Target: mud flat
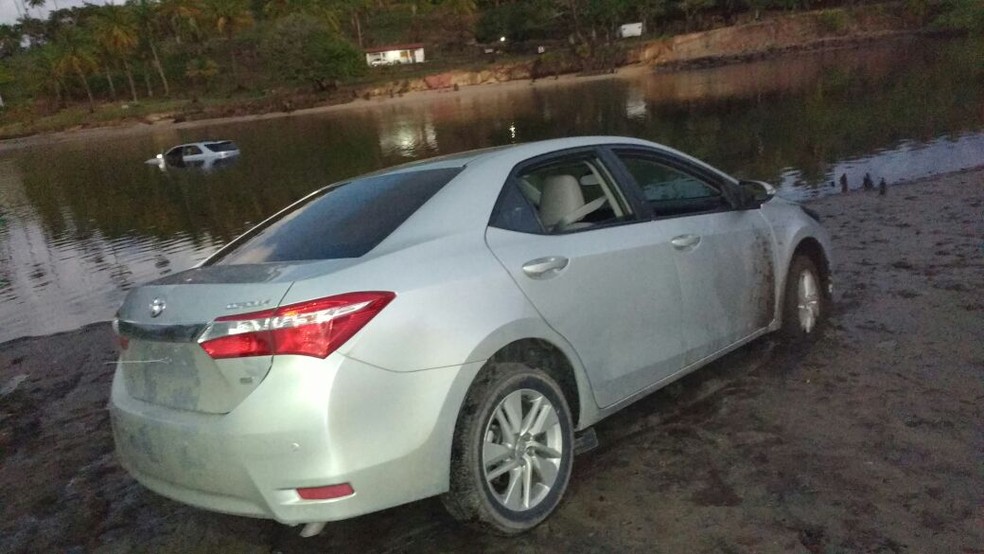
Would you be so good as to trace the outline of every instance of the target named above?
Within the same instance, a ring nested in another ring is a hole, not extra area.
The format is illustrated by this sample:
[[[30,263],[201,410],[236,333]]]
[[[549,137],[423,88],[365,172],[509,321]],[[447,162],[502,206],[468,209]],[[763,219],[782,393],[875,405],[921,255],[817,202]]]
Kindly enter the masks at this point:
[[[760,340],[599,424],[600,448],[577,459],[567,499],[552,519],[526,536],[510,539],[478,535],[451,522],[434,499],[327,526],[319,538],[299,539],[295,530],[269,522],[202,512],[154,495],[133,482],[115,463],[106,409],[114,350],[108,325],[98,324],[67,333],[0,344],[0,552],[72,551],[121,552],[487,551],[804,552],[981,552],[984,535],[984,286],[984,167],[889,188],[887,197],[858,191],[811,202],[835,237],[837,264],[834,315],[818,341],[809,347],[790,347],[770,338]]]

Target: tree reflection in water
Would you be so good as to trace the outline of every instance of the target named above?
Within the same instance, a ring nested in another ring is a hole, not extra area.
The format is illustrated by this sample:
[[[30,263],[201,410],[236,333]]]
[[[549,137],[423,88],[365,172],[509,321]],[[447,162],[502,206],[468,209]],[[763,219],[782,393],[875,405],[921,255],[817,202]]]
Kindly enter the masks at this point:
[[[246,122],[174,127],[57,142],[0,152],[0,341],[27,334],[44,334],[111,317],[127,287],[191,266],[248,227],[316,188],[357,174],[419,158],[469,149],[563,136],[593,134],[633,135],[671,145],[740,176],[780,183],[782,194],[805,196],[812,192],[840,190],[828,186],[844,172],[855,184],[866,171],[889,182],[979,164],[984,146],[984,38],[945,41],[905,39],[848,50],[809,53],[734,66],[615,79],[524,83],[367,104],[361,108]],[[161,171],[143,161],[177,143],[219,138],[235,140],[243,154],[235,165],[218,171]]]

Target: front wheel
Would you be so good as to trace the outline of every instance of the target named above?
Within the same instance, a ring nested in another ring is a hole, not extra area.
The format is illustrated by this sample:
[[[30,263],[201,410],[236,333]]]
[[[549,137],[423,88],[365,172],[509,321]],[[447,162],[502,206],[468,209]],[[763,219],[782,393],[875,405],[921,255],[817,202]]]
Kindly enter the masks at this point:
[[[561,389],[548,374],[521,363],[492,362],[481,373],[469,391],[457,423],[452,450],[450,489],[441,499],[453,517],[499,534],[512,535],[531,529],[549,516],[560,503],[570,477],[573,454],[573,428],[570,410]]]
[[[782,326],[782,333],[790,338],[797,339],[815,337],[819,327],[823,322],[827,312],[826,297],[822,288],[822,280],[815,264],[808,256],[796,255],[791,262],[789,272],[787,276],[783,303]]]

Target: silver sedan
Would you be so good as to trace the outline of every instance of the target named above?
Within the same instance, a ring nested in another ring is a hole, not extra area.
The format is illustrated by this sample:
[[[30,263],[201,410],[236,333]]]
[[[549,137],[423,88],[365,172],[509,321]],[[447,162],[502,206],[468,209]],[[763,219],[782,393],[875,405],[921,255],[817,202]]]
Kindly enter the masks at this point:
[[[797,339],[815,335],[828,303],[831,267],[829,237],[809,211],[777,197],[766,183],[738,181],[682,152],[631,137],[581,137],[469,152],[393,168],[318,190],[278,213],[222,248],[198,267],[131,290],[115,321],[121,348],[109,405],[121,464],[141,483],[164,496],[207,509],[304,525],[302,535],[316,534],[326,523],[440,494],[453,516],[504,535],[526,531],[544,520],[559,505],[570,477],[577,436],[587,438],[594,423],[739,346],[775,330]]]

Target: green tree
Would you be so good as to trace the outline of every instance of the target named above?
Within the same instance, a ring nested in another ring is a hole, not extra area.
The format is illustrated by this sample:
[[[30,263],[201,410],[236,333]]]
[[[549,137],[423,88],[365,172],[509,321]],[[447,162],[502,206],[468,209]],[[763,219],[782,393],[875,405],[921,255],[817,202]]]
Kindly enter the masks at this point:
[[[48,41],[52,38],[49,32],[49,26],[46,21],[25,16],[19,18],[16,25],[22,36],[28,41],[29,45],[41,45]]]
[[[525,41],[533,39],[548,37],[556,27],[559,13],[553,0],[530,0],[522,2],[503,3],[498,6],[493,6],[483,10],[476,26],[476,38],[482,42],[492,42],[503,36],[515,41]]]
[[[163,85],[165,97],[170,95],[170,86],[163,67],[161,63],[157,45],[159,28],[158,9],[159,5],[147,0],[127,0],[125,5],[132,13],[136,21],[142,43],[150,53],[152,66],[156,71]],[[149,78],[145,76],[148,83],[148,95],[152,94],[152,90],[149,85]]]
[[[179,45],[186,38],[198,38],[201,31],[200,24],[204,16],[204,7],[201,0],[161,0],[157,9],[157,18]]]
[[[135,103],[138,99],[129,60],[134,55],[139,44],[139,40],[137,22],[133,12],[122,6],[105,5],[92,17],[93,37],[100,48],[111,60],[121,63],[127,78],[132,98]],[[112,90],[112,80],[110,84]]]
[[[218,64],[212,60],[207,58],[194,58],[186,64],[185,76],[193,83],[202,86],[207,92],[210,83],[219,72]]]
[[[625,23],[631,7],[635,3],[630,0],[583,0],[582,12],[591,26],[593,38],[597,35],[596,28],[600,27],[607,40],[614,38],[615,32],[621,24]]]
[[[267,0],[262,10],[267,18],[275,20],[293,14],[304,14],[320,20],[334,32],[338,32],[340,9],[335,3],[328,0]]]
[[[291,14],[277,21],[263,39],[260,50],[272,72],[285,80],[310,83],[318,90],[327,90],[336,80],[360,75],[365,69],[364,58],[358,49],[343,39],[321,20],[305,14]]]
[[[226,40],[229,44],[230,61],[234,80],[239,85],[236,55],[236,48],[231,44],[236,35],[253,26],[255,22],[248,0],[207,0],[205,4],[205,14],[211,28]]]
[[[980,36],[984,34],[984,0],[943,0],[941,7],[941,13],[933,22],[935,26],[942,28],[970,32]]]
[[[680,9],[683,11],[685,18],[687,31],[693,30],[693,24],[698,15],[714,7],[714,0],[681,0],[679,4]]]
[[[672,0],[641,0],[635,3],[635,14],[644,24],[647,32],[651,32],[657,28],[657,23],[669,13],[672,6]]]
[[[21,42],[23,37],[22,33],[18,26],[6,24],[0,24],[0,58],[8,57],[21,52],[22,48]]]
[[[333,2],[344,16],[350,19],[357,43],[360,49],[364,48],[364,40],[362,26],[362,21],[365,17],[367,12],[374,6],[373,0],[336,0]],[[413,6],[416,7],[416,2]]]
[[[11,71],[6,64],[0,64],[0,85],[4,85],[9,84],[15,81],[16,79],[14,75]],[[0,109],[5,108],[5,103],[3,99],[2,93],[0,93]]]
[[[59,33],[54,44],[57,53],[56,64],[62,75],[72,74],[76,76],[86,92],[90,112],[95,111],[95,100],[90,86],[88,82],[88,76],[95,72],[98,68],[97,58],[94,47],[89,38],[79,29],[75,27],[66,27]]]
[[[52,95],[56,102],[56,107],[61,108],[64,104],[63,92],[64,88],[63,81],[64,75],[61,67],[58,63],[58,50],[52,42],[32,49],[27,56],[26,73],[32,88],[36,89],[40,96]]]

